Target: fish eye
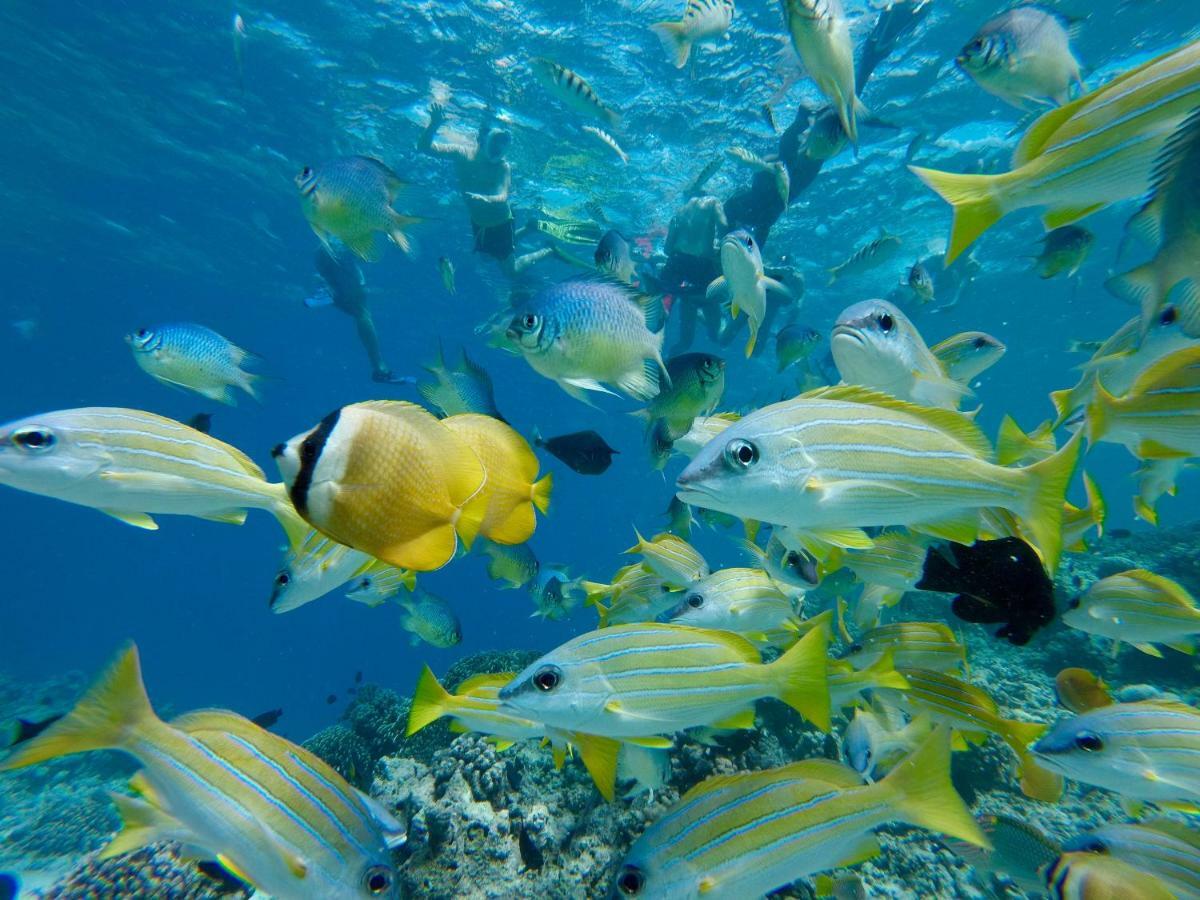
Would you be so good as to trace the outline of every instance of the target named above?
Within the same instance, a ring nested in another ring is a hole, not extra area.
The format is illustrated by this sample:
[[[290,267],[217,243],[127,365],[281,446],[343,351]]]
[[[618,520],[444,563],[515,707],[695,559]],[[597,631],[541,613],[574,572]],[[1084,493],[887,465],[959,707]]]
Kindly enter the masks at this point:
[[[704,596],[698,593],[692,593],[685,599],[688,606],[694,609],[700,609],[704,604]]]
[[[754,465],[759,460],[759,451],[753,443],[741,439],[737,439],[729,442],[725,451],[726,459],[734,466],[745,469]]]
[[[1104,741],[1098,734],[1089,731],[1085,731],[1076,735],[1074,743],[1077,748],[1086,752],[1098,752],[1104,748]]]
[[[139,328],[135,333],[136,338],[144,338],[148,336],[148,330],[144,328]]]
[[[300,174],[301,179],[307,179],[311,177],[313,173],[312,167],[306,166],[302,170]]]
[[[847,652],[852,653],[856,653],[862,651],[863,647],[864,646],[860,643],[857,642],[850,645]]]
[[[536,315],[530,313],[525,315],[522,319],[522,323],[523,327],[530,330],[537,326],[538,318]]]
[[[973,340],[972,345],[974,349],[982,349],[988,346],[988,341],[982,337],[978,337]]]
[[[364,873],[363,883],[369,893],[376,896],[384,894],[390,891],[394,882],[394,875],[391,869],[385,866],[373,866]]]
[[[976,38],[969,43],[966,49],[968,53],[977,53],[982,51],[984,47],[984,42],[981,38]]]
[[[895,323],[893,317],[887,313],[881,313],[876,315],[876,320],[880,328],[885,334],[890,332],[893,328]]]
[[[29,428],[16,432],[12,437],[13,443],[24,450],[40,452],[52,449],[57,442],[57,438],[51,431],[41,428]]]
[[[549,693],[558,687],[562,679],[562,671],[556,666],[549,665],[541,668],[533,675],[532,681],[539,691],[545,693]]]
[[[753,248],[755,246],[755,242],[752,236],[747,235],[745,239],[746,246],[749,248]]]
[[[1105,854],[1109,852],[1109,848],[1101,838],[1093,835],[1083,837],[1072,842],[1072,852],[1084,852],[1101,854]]]
[[[1167,306],[1161,314],[1159,321],[1161,325],[1166,326],[1174,324],[1178,318],[1178,311],[1176,307],[1172,306]]]
[[[1078,609],[1081,604],[1081,596],[1075,596],[1069,601],[1068,605],[1068,609],[1073,610]]]
[[[288,572],[284,571],[278,573],[274,581],[275,585],[279,587],[285,587],[289,585],[291,580],[291,577]]]
[[[641,892],[645,884],[645,875],[638,867],[631,865],[625,865],[619,873],[616,882],[617,889],[625,896],[636,896]]]

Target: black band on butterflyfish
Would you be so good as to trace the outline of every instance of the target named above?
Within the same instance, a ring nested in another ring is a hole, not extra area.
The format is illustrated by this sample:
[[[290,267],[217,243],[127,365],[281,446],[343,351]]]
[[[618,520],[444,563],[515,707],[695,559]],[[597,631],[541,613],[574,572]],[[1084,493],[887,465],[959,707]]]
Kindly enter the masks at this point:
[[[315,469],[322,455],[326,442],[339,421],[341,410],[340,408],[324,418],[314,430],[302,442],[299,448],[300,466],[290,491],[290,495],[294,508],[302,515],[307,514],[307,497]]]

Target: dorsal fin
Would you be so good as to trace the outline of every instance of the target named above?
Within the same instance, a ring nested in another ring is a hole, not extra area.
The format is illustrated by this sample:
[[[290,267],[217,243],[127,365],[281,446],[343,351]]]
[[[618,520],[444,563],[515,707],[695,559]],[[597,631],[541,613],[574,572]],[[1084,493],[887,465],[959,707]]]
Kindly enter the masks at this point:
[[[801,395],[799,399],[826,399],[860,403],[905,413],[931,425],[963,444],[973,453],[983,459],[990,459],[993,451],[990,443],[979,427],[961,413],[952,410],[922,406],[898,399],[888,394],[858,385],[838,385],[816,389]]]

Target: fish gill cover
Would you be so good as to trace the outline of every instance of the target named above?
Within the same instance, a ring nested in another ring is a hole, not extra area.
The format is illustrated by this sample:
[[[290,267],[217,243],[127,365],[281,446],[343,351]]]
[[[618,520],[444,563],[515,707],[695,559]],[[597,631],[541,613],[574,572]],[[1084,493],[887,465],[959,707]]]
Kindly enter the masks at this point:
[[[1199,896],[1200,717],[1194,660],[1200,575],[1194,458],[1200,455],[1199,20],[1187,3],[798,0],[307,2],[9,5],[0,12],[4,189],[1,193],[0,436],[7,579],[0,630],[0,897],[553,897],[896,896]]]

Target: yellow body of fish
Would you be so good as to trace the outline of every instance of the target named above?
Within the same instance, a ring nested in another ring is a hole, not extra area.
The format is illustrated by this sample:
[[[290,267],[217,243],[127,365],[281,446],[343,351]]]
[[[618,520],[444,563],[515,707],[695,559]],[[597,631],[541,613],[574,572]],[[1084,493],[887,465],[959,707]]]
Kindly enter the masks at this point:
[[[450,416],[442,423],[473,450],[483,465],[486,473],[486,481],[483,491],[487,499],[487,509],[479,533],[499,544],[511,545],[523,543],[531,537],[536,527],[535,508],[545,514],[548,509],[553,481],[550,475],[537,479],[539,462],[526,440],[506,423],[489,416],[474,414]]]
[[[476,453],[461,438],[420,406],[400,401],[373,401],[344,407],[308,434],[299,435],[275,452],[298,511],[310,524],[342,543],[402,568],[424,571],[440,568],[454,556],[459,536],[468,547],[476,535],[487,511],[486,472]]]
[[[1200,41],[1195,41],[1123,74],[1102,87],[1038,118],[1029,129],[1015,152],[1011,171],[995,175],[958,174],[916,167],[910,169],[954,207],[954,223],[945,261],[948,265],[1005,214],[1027,207],[1049,207],[1044,219],[1047,230],[1070,224],[1112,203],[1144,194],[1151,186],[1154,164],[1165,142],[1186,115],[1200,102]]]

